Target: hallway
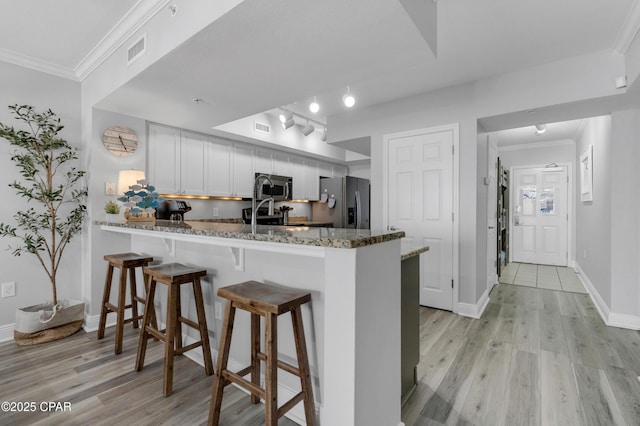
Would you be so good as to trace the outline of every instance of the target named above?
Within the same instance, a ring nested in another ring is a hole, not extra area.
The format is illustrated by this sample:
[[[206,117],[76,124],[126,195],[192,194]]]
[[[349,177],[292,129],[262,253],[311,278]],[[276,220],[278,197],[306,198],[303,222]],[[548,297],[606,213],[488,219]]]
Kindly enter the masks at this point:
[[[421,358],[418,367],[418,388],[403,408],[402,418],[406,425],[439,425],[444,424],[479,425],[638,425],[640,414],[640,332],[605,326],[588,295],[519,285],[499,284],[492,289],[489,304],[480,320],[463,317],[449,312],[421,307]]]
[[[499,279],[500,283],[547,289],[586,294],[587,292],[573,268],[510,262],[504,269]]]

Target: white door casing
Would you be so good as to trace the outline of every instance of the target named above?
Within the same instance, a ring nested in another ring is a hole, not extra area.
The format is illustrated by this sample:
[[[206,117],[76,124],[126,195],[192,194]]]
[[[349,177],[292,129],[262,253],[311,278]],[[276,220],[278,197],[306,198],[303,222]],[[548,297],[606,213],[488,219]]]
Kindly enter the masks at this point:
[[[567,266],[568,258],[568,222],[569,218],[568,193],[568,166],[559,166],[557,167],[512,168],[511,215],[512,232],[511,259],[515,262],[519,262],[561,266]]]
[[[498,280],[497,266],[498,262],[497,245],[497,234],[498,230],[497,217],[497,156],[497,147],[494,141],[487,135],[487,186],[487,247],[487,289],[489,292]]]
[[[385,207],[384,224],[391,229],[395,228],[405,231],[407,241],[430,246],[430,251],[420,257],[420,305],[452,310],[457,306],[457,252],[457,156],[458,124],[448,126],[384,135],[383,200]]]

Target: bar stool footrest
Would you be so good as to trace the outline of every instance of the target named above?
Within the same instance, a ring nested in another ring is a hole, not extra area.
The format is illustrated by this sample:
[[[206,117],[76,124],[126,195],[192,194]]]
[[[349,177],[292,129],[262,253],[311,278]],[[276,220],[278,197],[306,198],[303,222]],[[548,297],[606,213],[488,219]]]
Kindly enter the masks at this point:
[[[290,364],[280,360],[277,360],[277,367],[289,373],[297,376],[300,377],[301,375],[299,367]],[[263,361],[266,361],[266,356],[263,352],[258,352],[257,355],[258,358]]]
[[[259,397],[264,399],[265,395],[265,390],[257,386],[253,383],[241,377],[247,374],[251,371],[251,367],[248,367],[236,373],[234,373],[228,370],[223,370],[221,374],[222,374],[222,378],[231,383],[234,383],[248,390],[251,394]]]
[[[175,354],[179,355],[183,354],[188,351],[202,346],[202,341],[198,341],[191,344],[175,350]]]
[[[278,418],[282,417],[285,413],[292,409],[293,407],[304,399],[304,392],[300,392],[280,407],[278,409]]]

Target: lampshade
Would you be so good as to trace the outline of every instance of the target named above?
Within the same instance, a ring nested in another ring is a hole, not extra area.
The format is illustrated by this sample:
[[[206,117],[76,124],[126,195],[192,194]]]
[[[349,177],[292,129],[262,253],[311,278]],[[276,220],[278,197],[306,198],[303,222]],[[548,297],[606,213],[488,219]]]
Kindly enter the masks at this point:
[[[118,180],[117,190],[117,194],[120,196],[129,190],[129,187],[138,183],[139,180],[145,179],[145,175],[144,171],[140,170],[123,170],[119,171]]]

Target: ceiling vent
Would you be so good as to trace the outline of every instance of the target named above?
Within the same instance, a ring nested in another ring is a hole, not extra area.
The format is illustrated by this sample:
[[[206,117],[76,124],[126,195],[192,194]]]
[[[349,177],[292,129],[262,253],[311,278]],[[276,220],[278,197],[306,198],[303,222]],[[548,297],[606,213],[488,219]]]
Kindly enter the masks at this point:
[[[255,121],[254,124],[254,131],[257,132],[266,134],[270,134],[270,125],[263,123],[262,123]]]
[[[135,42],[127,51],[127,65],[131,65],[134,62],[144,54],[146,50],[146,32],[142,37]]]

